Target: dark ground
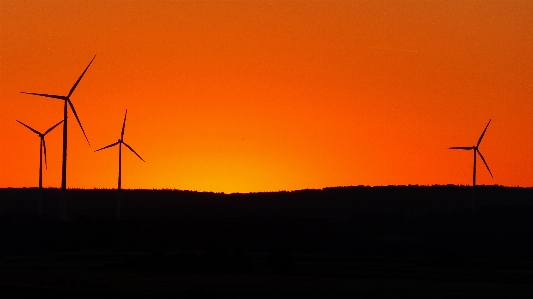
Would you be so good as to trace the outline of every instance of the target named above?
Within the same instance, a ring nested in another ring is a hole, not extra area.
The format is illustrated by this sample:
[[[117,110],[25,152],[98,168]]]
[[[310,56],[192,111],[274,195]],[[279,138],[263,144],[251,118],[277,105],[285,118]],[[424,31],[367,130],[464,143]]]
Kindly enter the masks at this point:
[[[432,187],[392,186],[388,187],[353,187],[287,192],[228,195],[179,191],[112,190],[0,189],[0,294],[24,297],[32,295],[68,295],[83,298],[107,295],[198,298],[207,296],[221,298],[331,298],[335,297],[366,298],[516,298],[533,297],[533,188],[476,187],[436,186]]]

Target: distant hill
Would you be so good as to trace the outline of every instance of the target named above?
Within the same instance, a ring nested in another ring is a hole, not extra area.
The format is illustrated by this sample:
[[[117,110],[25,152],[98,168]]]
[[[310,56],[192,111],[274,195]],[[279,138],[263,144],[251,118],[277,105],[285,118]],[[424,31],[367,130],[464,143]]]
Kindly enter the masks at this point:
[[[322,190],[304,190],[285,192],[234,194],[165,190],[114,190],[0,189],[0,255],[38,254],[46,252],[80,251],[161,252],[220,250],[251,252],[297,252],[301,254],[328,254],[332,255],[436,258],[455,263],[463,259],[502,259],[533,260],[533,224],[533,188],[515,188],[496,186],[480,186],[475,188],[462,186],[399,186],[367,187],[329,187]]]
[[[73,219],[79,216],[91,218],[98,217],[116,217],[117,200],[120,200],[120,214],[122,218],[135,217],[182,217],[205,218],[213,217],[314,218],[348,220],[356,217],[381,214],[406,217],[468,210],[473,207],[477,209],[497,208],[533,208],[533,188],[489,186],[468,187],[467,186],[391,186],[369,187],[365,186],[345,187],[332,187],[319,190],[313,189],[261,193],[233,194],[172,190],[121,190],[95,189],[91,190],[75,189],[64,191],[57,189],[14,188],[0,189],[0,215],[5,217],[10,216],[34,215],[39,211],[38,203],[40,198],[42,205],[42,214],[53,218],[60,217],[60,201],[64,201],[65,205],[62,212],[67,219]]]

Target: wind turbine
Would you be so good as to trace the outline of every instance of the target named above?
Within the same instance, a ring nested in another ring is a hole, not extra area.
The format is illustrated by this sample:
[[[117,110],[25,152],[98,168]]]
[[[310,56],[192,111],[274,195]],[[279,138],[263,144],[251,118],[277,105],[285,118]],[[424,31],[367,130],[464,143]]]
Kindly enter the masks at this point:
[[[63,122],[63,120],[59,122],[53,126],[43,133],[41,133],[20,121],[18,119],[17,122],[18,122],[26,127],[30,130],[40,136],[40,152],[39,173],[39,187],[41,190],[42,186],[42,168],[43,148],[44,150],[44,155],[46,169],[47,167],[46,148],[45,139],[45,135],[47,134]]]
[[[64,100],[64,116],[63,123],[64,121],[63,130],[63,146],[62,169],[62,178],[61,189],[66,190],[66,178],[67,156],[67,126],[68,108],[69,105],[85,137],[90,147],[90,144],[82,126],[75,109],[71,101],[70,97],[79,83],[93,61],[96,56],[96,54],[89,64],[74,84],[66,96],[58,95],[46,94],[27,92],[20,92],[26,94],[46,97]]]
[[[476,154],[479,154],[480,157],[484,163],[492,178],[493,176],[488,165],[483,156],[479,150],[479,146],[491,121],[489,118],[489,121],[484,130],[479,138],[477,143],[475,146],[469,147],[451,147],[448,149],[469,150],[473,150],[474,157],[473,168],[473,186],[476,186]]]
[[[120,139],[116,142],[106,146],[97,150],[95,150],[95,152],[118,145],[119,145],[119,153],[118,184],[118,190],[122,189],[121,188],[121,162],[122,144],[123,144],[142,160],[144,162],[146,161],[138,154],[133,150],[133,148],[123,141],[124,136],[125,124],[126,124],[127,108],[126,111],[125,115]]]

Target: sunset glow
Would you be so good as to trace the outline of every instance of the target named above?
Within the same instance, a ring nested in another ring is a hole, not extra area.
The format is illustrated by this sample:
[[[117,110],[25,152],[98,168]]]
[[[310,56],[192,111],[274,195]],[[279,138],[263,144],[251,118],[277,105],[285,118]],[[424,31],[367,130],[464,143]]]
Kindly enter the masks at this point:
[[[533,187],[533,1],[158,1],[27,1],[5,0],[0,2],[0,187],[34,187],[38,185],[39,138],[15,121],[19,120],[42,132],[63,119],[63,101],[20,93],[24,91],[66,95],[93,56],[97,56],[71,98],[89,140],[89,147],[72,113],[68,118],[68,188],[117,188],[118,147],[97,153],[93,151],[118,140],[126,108],[128,112],[124,138],[147,163],[128,151],[122,153],[122,188],[162,188],[222,192],[255,192],[356,185],[447,184],[472,184],[472,152],[447,150],[451,146],[474,146],[490,118],[492,120],[480,148],[494,175],[493,179],[478,159],[477,183]],[[58,128],[46,136],[48,169],[43,171],[43,187],[61,186],[62,128]]]

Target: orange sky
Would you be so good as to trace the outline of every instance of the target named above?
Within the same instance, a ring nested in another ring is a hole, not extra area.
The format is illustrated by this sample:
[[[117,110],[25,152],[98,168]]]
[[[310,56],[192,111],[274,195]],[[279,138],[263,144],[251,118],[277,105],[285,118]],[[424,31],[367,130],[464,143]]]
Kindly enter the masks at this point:
[[[353,185],[442,184],[472,184],[472,152],[452,151],[446,147],[474,145],[489,119],[493,119],[480,148],[494,175],[492,179],[478,159],[478,184],[533,186],[533,1],[86,1],[0,1],[0,187],[38,186],[39,137],[16,122],[17,118],[42,132],[62,119],[62,101],[26,95],[20,91],[66,94],[94,55],[98,55],[71,98],[92,146],[88,146],[72,114],[69,118],[68,188],[117,188],[118,148],[92,152],[119,139],[124,112],[128,109],[125,140],[146,160],[145,164],[129,151],[123,152],[123,188],[165,188],[225,192],[273,191]],[[43,174],[43,186],[60,187],[62,131],[60,126],[46,137],[49,167]]]

